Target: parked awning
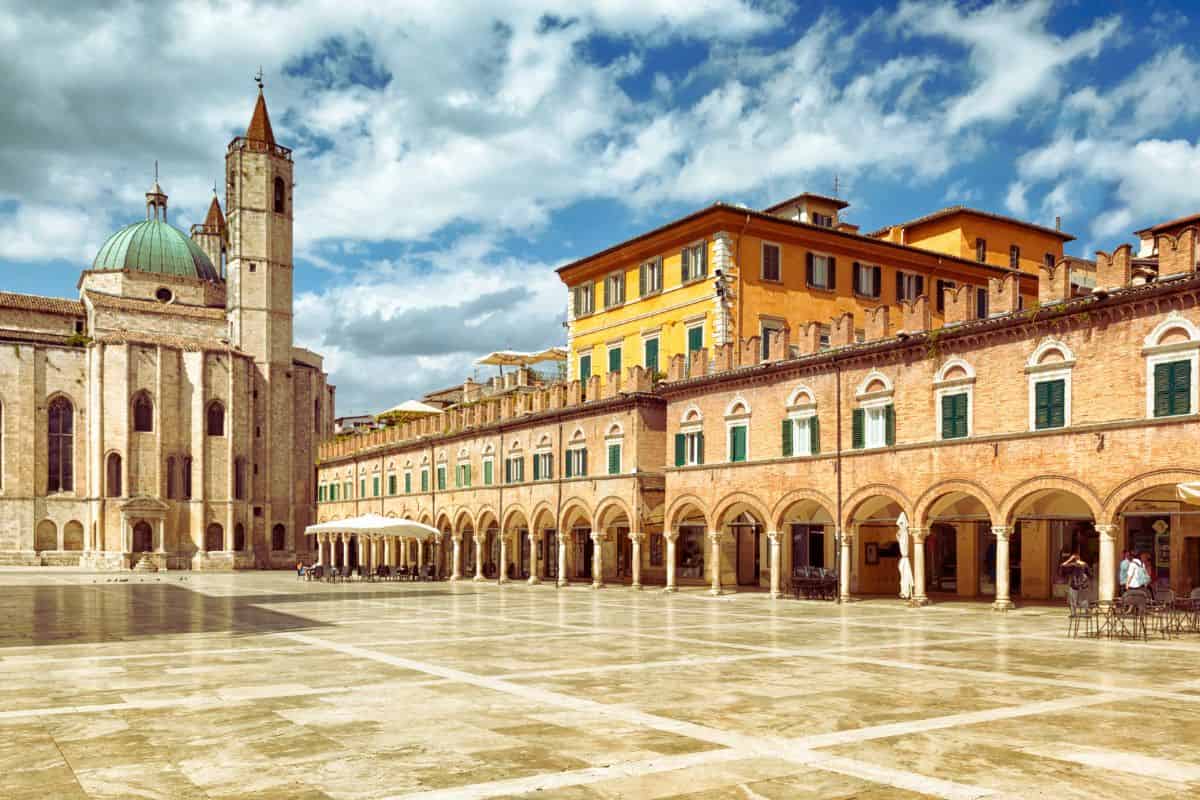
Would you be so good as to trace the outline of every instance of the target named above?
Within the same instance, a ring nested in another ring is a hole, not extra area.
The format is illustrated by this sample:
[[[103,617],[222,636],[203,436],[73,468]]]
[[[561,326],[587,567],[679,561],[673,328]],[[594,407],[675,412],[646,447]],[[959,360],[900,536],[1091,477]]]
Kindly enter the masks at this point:
[[[311,525],[305,529],[305,535],[312,535],[320,533],[350,533],[423,539],[431,535],[439,535],[438,529],[412,520],[382,516],[378,514],[368,514],[360,516]]]

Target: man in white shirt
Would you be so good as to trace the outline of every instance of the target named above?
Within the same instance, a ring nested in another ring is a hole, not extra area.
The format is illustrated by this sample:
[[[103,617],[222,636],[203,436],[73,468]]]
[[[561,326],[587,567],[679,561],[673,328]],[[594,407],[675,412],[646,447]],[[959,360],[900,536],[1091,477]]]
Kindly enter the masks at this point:
[[[1143,562],[1144,553],[1133,557],[1128,570],[1126,589],[1131,590],[1138,589],[1147,590],[1150,581],[1148,572]]]

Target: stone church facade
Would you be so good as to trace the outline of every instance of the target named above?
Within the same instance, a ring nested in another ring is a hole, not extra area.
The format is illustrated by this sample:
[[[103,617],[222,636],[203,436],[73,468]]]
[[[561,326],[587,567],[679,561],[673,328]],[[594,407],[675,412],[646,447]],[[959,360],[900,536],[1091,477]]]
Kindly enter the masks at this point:
[[[318,444],[332,433],[334,388],[328,383],[321,356],[293,345],[292,153],[276,143],[261,89],[248,130],[229,144],[226,155],[226,214],[214,195],[205,221],[186,234],[167,222],[167,196],[156,182],[146,196],[146,218],[113,234],[78,280],[79,301],[0,292],[0,501],[0,563],[78,565],[99,569],[229,569],[285,567],[307,557],[302,530],[315,520],[314,466]]]

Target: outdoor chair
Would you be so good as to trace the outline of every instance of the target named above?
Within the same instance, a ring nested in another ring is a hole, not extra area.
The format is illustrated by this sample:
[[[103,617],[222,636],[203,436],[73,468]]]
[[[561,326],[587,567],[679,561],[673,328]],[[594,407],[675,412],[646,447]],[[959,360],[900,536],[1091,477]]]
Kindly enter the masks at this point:
[[[1068,627],[1068,635],[1072,637],[1079,637],[1081,627],[1085,636],[1098,636],[1100,632],[1100,615],[1099,610],[1086,596],[1078,599],[1076,603],[1069,606]]]
[[[1124,595],[1121,600],[1113,605],[1108,626],[1109,635],[1122,639],[1131,638],[1140,638],[1144,640],[1149,640],[1147,620],[1149,613],[1149,598],[1146,593],[1136,590],[1131,590]]]

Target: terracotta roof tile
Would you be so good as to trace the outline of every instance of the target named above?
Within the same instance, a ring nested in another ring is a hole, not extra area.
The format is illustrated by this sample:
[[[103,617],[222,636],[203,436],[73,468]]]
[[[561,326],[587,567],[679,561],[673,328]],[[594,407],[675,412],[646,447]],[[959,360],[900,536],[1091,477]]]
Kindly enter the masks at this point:
[[[245,134],[245,138],[252,141],[264,142],[272,146],[276,144],[263,93],[260,89],[250,123]]]
[[[147,313],[184,316],[217,320],[225,320],[225,308],[197,306],[120,297],[89,290],[84,292],[87,298],[95,307]]]
[[[0,307],[13,308],[48,313],[76,316],[82,316],[86,313],[82,302],[58,298],[4,292],[0,292]]]
[[[990,219],[1033,229],[1059,237],[1064,241],[1073,241],[1076,237],[1058,230],[1015,218],[959,205],[947,207],[918,218],[888,226],[867,234],[870,238],[886,235],[892,228],[913,226],[961,213],[969,214]]]

